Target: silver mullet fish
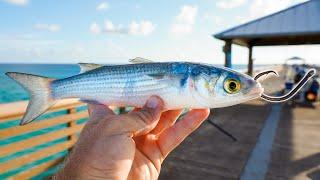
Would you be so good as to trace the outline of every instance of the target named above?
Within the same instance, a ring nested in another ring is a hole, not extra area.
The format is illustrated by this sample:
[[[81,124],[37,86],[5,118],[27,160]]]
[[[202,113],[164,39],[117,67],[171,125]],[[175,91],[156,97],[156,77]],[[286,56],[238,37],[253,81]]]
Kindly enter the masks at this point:
[[[60,99],[71,98],[79,98],[84,101],[95,101],[103,104],[117,106],[127,106],[142,107],[148,98],[153,95],[157,95],[163,99],[165,103],[165,109],[192,108],[214,108],[230,106],[251,100],[260,97],[264,90],[259,83],[251,77],[227,68],[221,68],[209,65],[185,62],[169,62],[165,63],[145,62],[143,63],[121,65],[109,65],[100,67],[96,65],[82,64],[82,69],[86,69],[87,71],[74,76],[62,79],[52,79],[45,77],[23,73],[11,72],[5,74],[15,80],[25,88],[30,93],[31,97],[25,114],[20,123],[22,125],[29,123],[41,115]]]

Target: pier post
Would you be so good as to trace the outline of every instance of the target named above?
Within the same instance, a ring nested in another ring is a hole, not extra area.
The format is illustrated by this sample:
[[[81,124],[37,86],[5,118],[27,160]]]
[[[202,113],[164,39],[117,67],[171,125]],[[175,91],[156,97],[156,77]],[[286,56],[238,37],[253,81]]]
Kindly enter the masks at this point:
[[[119,107],[119,114],[125,114],[126,112],[126,108],[124,107]]]
[[[252,55],[253,51],[252,53],[253,49],[253,46],[251,45],[250,44],[248,48],[249,48],[248,64],[248,75],[251,76],[253,75],[253,62]]]
[[[76,108],[74,107],[72,108],[71,108],[67,110],[67,114],[73,114],[77,112]],[[71,128],[77,125],[76,122],[77,121],[72,121],[67,124],[68,128]],[[68,136],[68,140],[71,141],[76,140],[77,136],[76,134],[71,134],[73,135]],[[72,149],[72,147],[69,149],[68,150],[70,153]]]
[[[227,67],[231,68],[232,66],[232,42],[230,41],[225,41],[225,46],[223,47],[223,51],[225,54],[225,67]]]

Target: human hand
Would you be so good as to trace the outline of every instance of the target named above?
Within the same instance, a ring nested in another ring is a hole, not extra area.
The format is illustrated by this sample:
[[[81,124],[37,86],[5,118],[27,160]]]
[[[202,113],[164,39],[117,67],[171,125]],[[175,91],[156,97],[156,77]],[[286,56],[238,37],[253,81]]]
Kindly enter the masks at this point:
[[[80,135],[79,139],[72,152],[66,162],[64,168],[57,173],[55,179],[157,179],[159,175],[162,163],[166,156],[175,148],[190,134],[199,127],[209,114],[209,109],[196,110],[192,110],[179,121],[175,123],[178,118],[182,113],[182,109],[163,112],[163,101],[156,96],[152,96],[141,110],[136,109],[127,114],[116,115],[106,106],[99,104],[89,104],[89,112],[90,118]]]

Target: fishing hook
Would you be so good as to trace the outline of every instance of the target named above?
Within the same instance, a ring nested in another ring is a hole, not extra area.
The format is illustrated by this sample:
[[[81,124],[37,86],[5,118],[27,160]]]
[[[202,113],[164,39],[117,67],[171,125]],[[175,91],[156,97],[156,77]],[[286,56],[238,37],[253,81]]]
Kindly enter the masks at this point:
[[[268,71],[264,71],[257,74],[254,78],[254,80],[256,80],[260,78],[261,76],[266,75],[270,73],[273,73],[277,76],[279,76],[277,72],[273,70],[266,70]]]
[[[292,90],[288,93],[284,95],[279,97],[271,96],[267,95],[263,93],[261,95],[261,99],[263,99],[270,102],[282,102],[286,101],[290,99],[297,94],[297,93],[307,82],[310,79],[316,74],[316,70],[315,69],[311,69],[307,71],[307,72],[304,76]],[[269,71],[262,72],[258,74],[254,77],[254,80],[257,80],[262,76],[266,74],[273,73],[278,74],[274,71],[271,70]]]

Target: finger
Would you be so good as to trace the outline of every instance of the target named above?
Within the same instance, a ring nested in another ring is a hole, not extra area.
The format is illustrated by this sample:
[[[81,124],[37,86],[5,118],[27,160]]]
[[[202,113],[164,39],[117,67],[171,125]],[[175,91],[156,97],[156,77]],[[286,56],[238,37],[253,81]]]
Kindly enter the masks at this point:
[[[199,127],[209,115],[210,111],[209,109],[203,109],[199,110],[191,110],[186,116],[173,126],[172,127],[167,129],[159,136],[158,141],[159,148],[160,148],[162,153],[165,157],[176,147],[189,135]]]
[[[141,108],[138,108],[136,107],[132,109],[129,113],[136,112],[141,110]]]
[[[139,111],[130,113],[131,114],[124,114],[119,116],[115,116],[111,117],[112,119],[107,122],[106,127],[106,131],[110,134],[130,133],[133,136],[138,136],[146,133],[151,131],[157,124],[159,120],[164,108],[164,104],[162,100],[158,97],[156,96],[151,96],[147,101],[143,108]]]
[[[102,104],[94,103],[88,103],[88,112],[90,117],[90,121],[93,122],[98,121],[107,117],[111,115],[115,115],[115,113],[107,106]]]
[[[181,114],[183,110],[184,109],[180,109],[176,110],[173,110],[167,111],[163,113],[162,114],[159,121],[157,125],[151,132],[153,134],[158,135],[166,129],[170,127],[174,124]]]

